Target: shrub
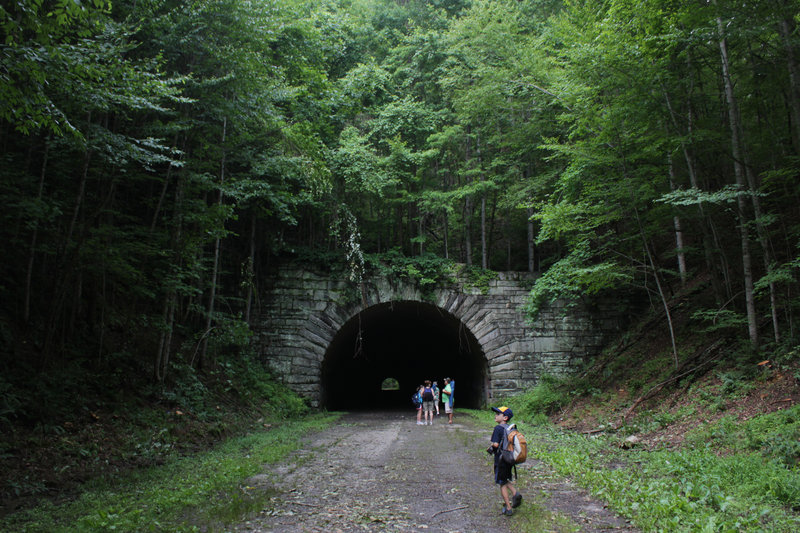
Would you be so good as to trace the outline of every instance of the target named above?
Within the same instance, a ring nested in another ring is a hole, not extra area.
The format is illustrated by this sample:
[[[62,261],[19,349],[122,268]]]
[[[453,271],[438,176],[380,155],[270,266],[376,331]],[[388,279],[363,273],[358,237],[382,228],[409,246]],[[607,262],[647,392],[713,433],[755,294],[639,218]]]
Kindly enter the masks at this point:
[[[535,426],[546,425],[550,424],[550,419],[543,413],[537,413],[530,419],[530,423]]]
[[[521,394],[514,397],[512,401],[517,411],[527,420],[532,419],[539,415],[544,416],[569,403],[570,397],[564,386],[564,380],[555,376],[544,375],[536,386]]]

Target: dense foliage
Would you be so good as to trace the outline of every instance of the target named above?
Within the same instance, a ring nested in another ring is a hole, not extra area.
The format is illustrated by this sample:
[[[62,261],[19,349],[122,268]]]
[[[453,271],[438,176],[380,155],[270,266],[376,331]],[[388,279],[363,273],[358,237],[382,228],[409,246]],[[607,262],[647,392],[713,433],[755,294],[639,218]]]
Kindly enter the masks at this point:
[[[209,369],[235,358],[247,342],[258,294],[278,256],[314,249],[346,260],[357,281],[370,254],[433,255],[485,269],[542,271],[532,295],[531,311],[555,296],[579,298],[623,287],[645,289],[658,307],[685,284],[708,283],[713,295],[696,316],[740,331],[754,348],[796,344],[800,231],[800,42],[797,0],[680,2],[672,0],[194,0],[103,1],[22,0],[0,7],[0,201],[4,207],[0,226],[6,249],[0,272],[1,420],[37,419],[41,400],[21,392],[53,379],[116,388],[137,379],[167,384],[178,368]]]

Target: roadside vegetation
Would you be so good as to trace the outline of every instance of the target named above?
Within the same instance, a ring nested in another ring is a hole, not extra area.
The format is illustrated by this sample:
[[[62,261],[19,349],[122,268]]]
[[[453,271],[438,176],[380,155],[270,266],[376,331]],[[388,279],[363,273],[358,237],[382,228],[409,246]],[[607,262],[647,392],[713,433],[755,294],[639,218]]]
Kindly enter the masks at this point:
[[[582,374],[568,378],[545,376],[536,387],[505,401],[515,409],[515,418],[529,440],[529,454],[550,466],[558,474],[571,479],[644,531],[755,531],[792,532],[800,529],[800,411],[799,396],[800,360],[796,351],[775,352],[774,360],[741,364],[746,355],[722,343],[705,340],[720,352],[704,354],[714,362],[706,366],[694,359],[699,370],[670,380],[676,369],[662,363],[657,334],[650,339],[651,344],[627,351],[612,347]],[[611,365],[615,372],[604,372]]]
[[[784,452],[776,454],[768,447],[749,444],[744,440],[723,444],[716,435],[732,430],[729,424],[716,422],[708,424],[689,435],[686,444],[674,449],[619,448],[617,435],[586,436],[570,432],[556,431],[547,426],[536,426],[528,431],[532,455],[550,465],[560,474],[571,478],[645,531],[797,531],[800,521],[797,512],[800,507],[800,476],[795,468],[786,465]],[[798,408],[792,408],[782,420],[767,415],[737,426],[733,434],[741,434],[769,421],[778,423],[774,430],[782,439],[797,431]]]
[[[270,491],[252,490],[242,484],[248,477],[261,473],[264,464],[275,463],[304,442],[296,437],[306,432],[324,428],[336,419],[336,414],[313,415],[300,421],[284,422],[268,429],[261,428],[248,434],[230,439],[217,447],[191,456],[172,458],[161,465],[123,475],[120,479],[105,479],[89,482],[77,499],[62,504],[48,501],[32,509],[0,519],[0,528],[5,531],[48,532],[67,531],[180,531],[218,530],[226,525],[236,523],[246,514],[262,509],[266,500],[271,496]]]
[[[149,387],[136,380],[134,372],[118,380],[108,379],[104,386],[87,387],[87,380],[67,371],[61,375],[61,387],[46,388],[45,404],[35,405],[31,398],[6,395],[7,415],[15,415],[16,425],[0,417],[4,428],[0,442],[0,510],[0,531],[192,531],[205,526],[234,522],[260,505],[267,495],[241,486],[245,480],[303,443],[296,435],[321,428],[335,420],[335,415],[311,414],[306,403],[286,387],[274,381],[248,349],[230,349],[228,357],[218,357],[215,365],[200,374],[173,363],[169,380],[160,387]]]

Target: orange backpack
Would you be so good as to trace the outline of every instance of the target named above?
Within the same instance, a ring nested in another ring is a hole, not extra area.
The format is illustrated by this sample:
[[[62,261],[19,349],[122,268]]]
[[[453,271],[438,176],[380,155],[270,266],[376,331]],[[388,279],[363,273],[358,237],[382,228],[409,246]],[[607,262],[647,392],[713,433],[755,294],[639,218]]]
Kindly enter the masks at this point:
[[[509,426],[506,433],[506,437],[507,445],[505,450],[503,450],[503,460],[512,465],[520,464],[525,462],[527,458],[527,442],[523,434],[517,429],[515,424]]]

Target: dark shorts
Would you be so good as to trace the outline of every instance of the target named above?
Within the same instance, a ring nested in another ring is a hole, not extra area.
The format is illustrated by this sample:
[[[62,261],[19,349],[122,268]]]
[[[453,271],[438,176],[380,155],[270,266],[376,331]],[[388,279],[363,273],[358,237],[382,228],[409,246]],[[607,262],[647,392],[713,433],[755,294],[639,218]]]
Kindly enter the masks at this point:
[[[495,463],[495,483],[502,486],[512,481],[512,466],[502,461],[500,461]]]

